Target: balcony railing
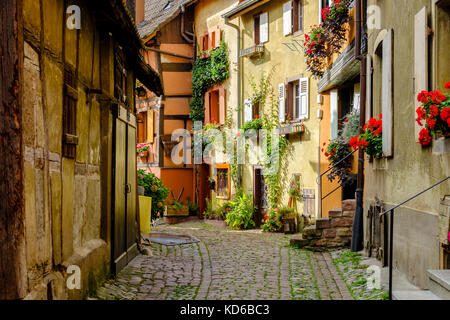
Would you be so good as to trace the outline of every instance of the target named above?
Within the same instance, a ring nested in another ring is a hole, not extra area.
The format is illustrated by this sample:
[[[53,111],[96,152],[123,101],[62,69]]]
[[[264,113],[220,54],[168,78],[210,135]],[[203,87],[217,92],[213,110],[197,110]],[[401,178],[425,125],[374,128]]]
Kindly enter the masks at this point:
[[[257,44],[259,45],[254,45],[248,48],[240,50],[240,57],[250,57],[261,56],[264,54],[265,48],[263,44]]]

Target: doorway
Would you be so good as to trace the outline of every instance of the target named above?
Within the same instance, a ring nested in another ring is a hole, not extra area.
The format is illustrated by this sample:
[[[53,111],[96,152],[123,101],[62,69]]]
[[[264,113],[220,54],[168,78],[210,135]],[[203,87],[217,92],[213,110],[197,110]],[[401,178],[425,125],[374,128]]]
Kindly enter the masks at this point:
[[[261,226],[263,217],[267,213],[268,205],[267,197],[268,195],[268,187],[265,182],[265,178],[263,174],[263,169],[260,167],[254,167],[254,183],[253,202],[255,210],[254,217],[255,226],[258,228]]]

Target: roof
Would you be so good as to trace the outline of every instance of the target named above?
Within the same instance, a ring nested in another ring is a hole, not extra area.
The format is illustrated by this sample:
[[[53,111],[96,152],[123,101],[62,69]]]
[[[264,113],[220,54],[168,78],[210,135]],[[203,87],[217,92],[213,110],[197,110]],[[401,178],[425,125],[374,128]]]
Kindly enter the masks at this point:
[[[258,7],[263,4],[264,4],[270,1],[271,0],[247,0],[241,2],[234,8],[224,14],[223,17],[231,20],[244,14]]]
[[[180,7],[194,2],[194,0],[146,0],[145,5],[145,18],[143,22],[138,25],[138,30],[141,38],[146,38],[152,34],[164,25],[168,23],[178,16],[181,11]]]
[[[128,60],[132,63],[132,67],[140,81],[150,90],[157,95],[163,95],[163,90],[160,75],[150,67],[142,63],[143,59],[142,55],[140,51],[144,47],[133,19],[129,11],[122,0],[97,0],[95,1],[87,1],[86,5],[96,13],[96,19],[103,28],[111,33],[114,38],[123,48]]]

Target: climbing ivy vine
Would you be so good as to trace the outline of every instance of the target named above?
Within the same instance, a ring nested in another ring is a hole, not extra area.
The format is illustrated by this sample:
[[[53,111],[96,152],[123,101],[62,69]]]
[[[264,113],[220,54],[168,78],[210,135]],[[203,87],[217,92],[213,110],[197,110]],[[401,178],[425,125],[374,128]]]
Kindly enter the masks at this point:
[[[192,72],[192,93],[191,112],[190,116],[193,121],[204,121],[204,96],[208,88],[209,88],[215,85],[219,85],[229,78],[230,74],[229,55],[228,49],[226,44],[223,40],[218,47],[207,52],[209,56],[203,59],[196,59]],[[206,52],[201,52],[202,54]]]

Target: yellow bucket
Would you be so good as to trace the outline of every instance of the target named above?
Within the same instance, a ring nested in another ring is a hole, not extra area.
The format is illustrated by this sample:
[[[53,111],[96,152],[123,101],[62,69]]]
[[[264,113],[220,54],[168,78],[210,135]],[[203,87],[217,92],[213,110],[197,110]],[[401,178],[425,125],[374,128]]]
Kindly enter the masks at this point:
[[[140,231],[148,234],[150,233],[151,225],[151,217],[152,199],[151,197],[139,196],[139,200],[140,220]]]

